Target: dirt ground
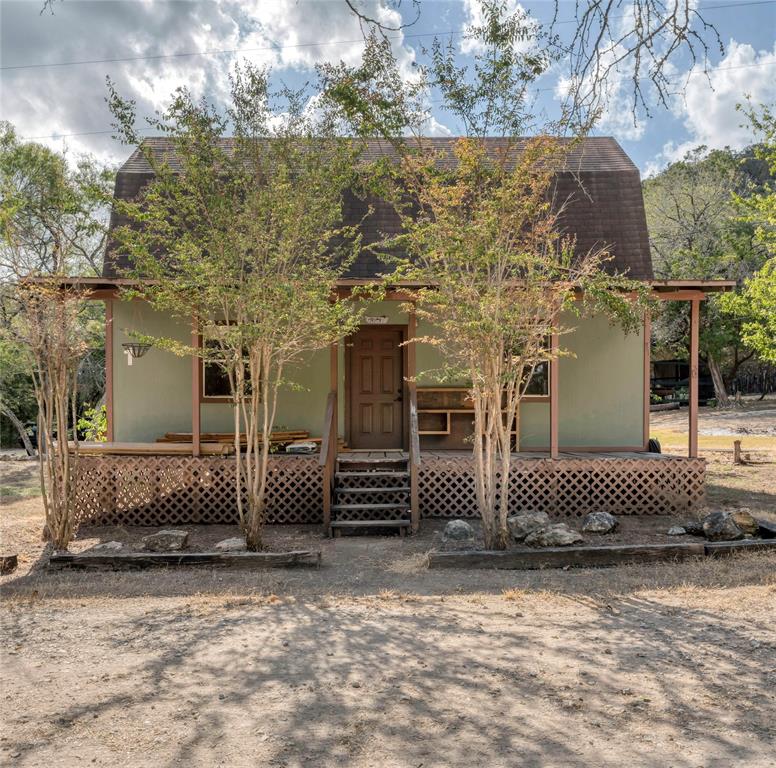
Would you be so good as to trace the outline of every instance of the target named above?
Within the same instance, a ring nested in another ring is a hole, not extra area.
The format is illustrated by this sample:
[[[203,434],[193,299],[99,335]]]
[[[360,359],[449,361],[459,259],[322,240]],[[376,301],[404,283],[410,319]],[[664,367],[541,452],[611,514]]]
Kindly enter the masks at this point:
[[[331,766],[424,768],[454,766],[673,766],[680,768],[776,765],[776,553],[752,553],[731,559],[564,571],[428,571],[425,555],[439,527],[425,525],[422,537],[347,537],[326,541],[313,528],[273,528],[271,544],[285,548],[313,543],[324,551],[322,568],[263,572],[204,569],[111,573],[52,573],[41,569],[41,508],[30,463],[1,461],[0,549],[20,552],[20,569],[0,580],[0,766]],[[719,436],[725,442],[708,450],[708,506],[745,506],[776,520],[776,464],[735,465],[724,451],[731,438]],[[141,532],[91,529],[73,548]],[[667,517],[623,522],[622,536],[633,535],[640,524],[660,536]],[[215,529],[197,536],[222,537],[232,531]],[[684,439],[676,422],[677,446]]]

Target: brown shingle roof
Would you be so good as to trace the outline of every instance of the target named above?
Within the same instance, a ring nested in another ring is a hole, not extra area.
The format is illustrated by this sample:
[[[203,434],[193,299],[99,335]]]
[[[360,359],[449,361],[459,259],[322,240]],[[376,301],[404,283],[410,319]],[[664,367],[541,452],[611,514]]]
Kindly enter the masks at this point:
[[[577,251],[584,253],[593,248],[607,246],[614,257],[607,267],[636,279],[649,280],[653,275],[639,171],[615,140],[609,137],[593,137],[574,144],[565,159],[565,166],[556,174],[555,199],[567,203],[561,221],[565,232],[577,236]],[[398,216],[387,203],[378,199],[363,200],[349,193],[345,198],[345,221],[356,223],[366,214],[371,204],[373,211],[360,225],[365,245],[377,243],[387,235],[398,233],[400,226]],[[140,149],[136,149],[117,174],[115,192],[116,199],[133,199],[153,176],[152,171]],[[371,250],[364,250],[348,272],[348,278],[370,278],[389,270]],[[110,236],[102,275],[107,278],[121,276],[128,267],[127,255],[117,252]],[[393,156],[396,150],[388,143],[374,140],[367,143],[362,155],[365,162]],[[174,169],[177,161],[170,141],[164,138],[150,138],[145,141],[159,158],[164,157]],[[454,161],[452,151],[456,137],[423,139],[441,155],[443,164]],[[495,156],[508,147],[506,139],[485,139],[488,151]],[[126,223],[114,211],[111,217],[111,230]],[[521,139],[508,145],[517,151],[527,139]],[[232,142],[224,138],[226,147]]]

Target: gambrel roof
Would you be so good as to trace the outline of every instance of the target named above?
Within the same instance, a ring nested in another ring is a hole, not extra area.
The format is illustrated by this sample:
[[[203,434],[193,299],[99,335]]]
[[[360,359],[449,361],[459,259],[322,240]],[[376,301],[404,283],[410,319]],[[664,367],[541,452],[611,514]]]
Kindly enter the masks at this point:
[[[617,142],[612,137],[590,137],[575,143],[565,157],[565,165],[557,171],[553,196],[565,205],[561,221],[564,232],[576,237],[577,249],[580,253],[606,246],[614,257],[607,268],[640,280],[651,280],[653,275],[639,171]],[[345,223],[356,224],[373,208],[360,226],[365,246],[376,243],[400,230],[399,218],[390,205],[378,199],[361,199],[349,192],[345,197]],[[138,147],[119,170],[116,178],[115,195],[117,199],[134,199],[154,174],[142,151]],[[345,277],[355,279],[367,279],[391,271],[371,249],[364,249]],[[126,255],[118,252],[110,235],[103,270],[104,278],[121,277],[129,266]],[[361,155],[365,162],[395,156],[395,148],[386,141],[369,140]],[[453,151],[456,137],[422,139],[424,143],[440,154],[442,164],[455,162]],[[143,143],[175,169],[176,160],[171,140],[164,138],[149,138]],[[495,156],[506,150],[518,152],[528,139],[509,140],[492,138],[485,139],[487,150]],[[111,230],[126,223],[114,211],[111,217]],[[227,148],[232,140],[222,139]]]

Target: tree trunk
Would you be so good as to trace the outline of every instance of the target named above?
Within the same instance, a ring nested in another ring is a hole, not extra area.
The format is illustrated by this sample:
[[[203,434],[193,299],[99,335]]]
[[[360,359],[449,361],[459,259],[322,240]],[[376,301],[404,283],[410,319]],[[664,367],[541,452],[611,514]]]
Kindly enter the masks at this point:
[[[713,383],[718,407],[725,408],[730,407],[731,403],[729,397],[718,361],[709,353],[707,360]]]
[[[0,413],[8,418],[11,423],[17,431],[22,441],[24,448],[29,456],[34,456],[38,454],[33,447],[25,428],[23,424],[5,403],[0,402]]]

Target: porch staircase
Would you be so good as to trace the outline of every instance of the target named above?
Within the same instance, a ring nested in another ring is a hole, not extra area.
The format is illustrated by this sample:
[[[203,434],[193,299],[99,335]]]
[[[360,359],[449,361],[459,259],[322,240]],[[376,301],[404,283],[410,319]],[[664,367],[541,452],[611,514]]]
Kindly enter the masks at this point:
[[[360,529],[398,529],[402,537],[411,526],[410,474],[407,454],[382,452],[382,455],[351,453],[338,454],[332,490],[331,528],[334,535],[340,535],[344,531],[353,532]]]

